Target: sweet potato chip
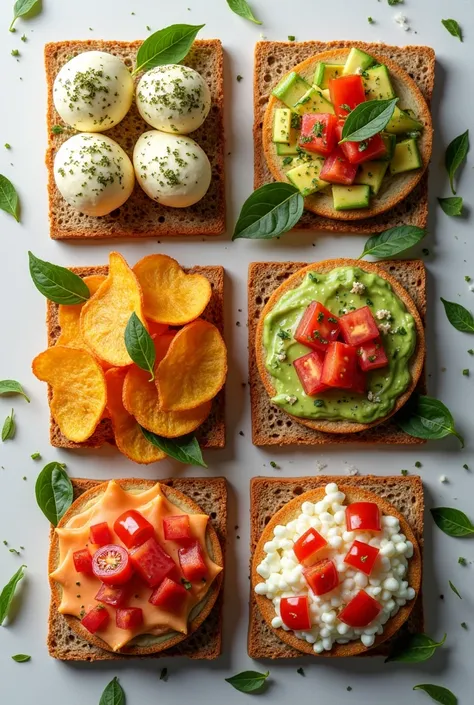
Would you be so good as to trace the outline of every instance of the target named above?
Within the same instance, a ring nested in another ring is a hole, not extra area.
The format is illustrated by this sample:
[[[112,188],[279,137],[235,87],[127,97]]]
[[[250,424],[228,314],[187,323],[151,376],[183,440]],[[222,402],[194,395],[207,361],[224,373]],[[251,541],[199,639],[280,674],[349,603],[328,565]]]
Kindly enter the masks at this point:
[[[39,354],[33,361],[32,366],[33,372],[37,378],[48,383],[52,389],[52,398],[50,404],[51,413],[64,436],[73,442],[83,442],[92,435],[104,411],[107,399],[105,376],[101,366],[88,350],[56,345]]]
[[[211,297],[212,290],[209,280],[201,274],[186,274],[181,268],[177,261],[165,255],[155,254],[144,257],[134,266],[133,270],[137,277],[143,292],[145,316],[150,320],[160,323],[177,326],[185,325],[199,317],[205,309]]]
[[[198,407],[215,397],[225,382],[227,370],[227,350],[221,334],[214,325],[201,319],[199,319],[183,327],[175,336],[164,359],[159,364],[156,373],[156,384],[158,388],[161,408],[167,411],[184,411]]]
[[[132,361],[126,349],[124,339],[125,329],[132,313],[136,313],[146,327],[145,317],[143,311],[143,299],[141,290],[137,279],[120,253],[111,252],[109,262],[109,272],[108,276],[91,299],[84,304],[81,313],[81,331],[85,342],[98,358],[112,366],[120,367],[130,365]]]
[[[128,371],[126,368],[112,368],[106,372],[107,396],[107,406],[111,420],[117,447],[119,451],[133,461],[140,464],[148,464],[160,461],[166,457],[165,453],[145,439],[135,418],[127,412],[123,405],[122,398],[124,381]]]
[[[73,305],[59,305],[58,310],[58,319],[61,330],[61,334],[56,344],[60,345],[76,347],[84,347],[84,341],[82,337],[80,326],[80,317],[82,308],[84,304],[77,304]],[[101,284],[105,281],[106,275],[93,275],[84,277],[83,281],[87,286],[92,297],[96,292]]]

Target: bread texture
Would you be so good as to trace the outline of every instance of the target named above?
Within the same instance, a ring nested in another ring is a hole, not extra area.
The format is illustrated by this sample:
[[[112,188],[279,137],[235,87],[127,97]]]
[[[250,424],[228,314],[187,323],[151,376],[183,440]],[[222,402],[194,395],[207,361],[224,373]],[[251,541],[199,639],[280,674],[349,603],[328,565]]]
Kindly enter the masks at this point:
[[[420,586],[422,566],[424,498],[421,479],[416,476],[381,477],[368,475],[353,477],[324,476],[295,478],[253,478],[250,487],[251,553],[253,557],[260,538],[276,513],[306,492],[321,493],[328,482],[335,482],[352,499],[370,493],[377,495],[383,507],[385,502],[389,502],[402,517],[405,528],[410,529],[419,547],[419,553],[415,548],[411,578],[415,586]],[[275,659],[300,657],[306,643],[299,644],[300,649],[296,649],[287,639],[280,640],[281,630],[274,630],[261,614],[257,602],[257,598],[251,586],[248,640],[248,653],[251,658],[258,659],[266,658]],[[359,649],[361,655],[386,655],[394,639],[423,631],[423,611],[421,590],[419,590],[413,604],[409,606],[409,616],[401,610],[395,618],[387,623],[389,637],[369,650]],[[357,644],[349,644],[336,655],[333,651],[325,653],[324,657],[357,655]],[[350,653],[346,653],[347,647],[351,647]]]
[[[330,42],[315,41],[305,42],[258,42],[255,48],[254,85],[254,189],[274,180],[264,155],[263,129],[265,115],[271,96],[271,91],[283,76],[299,64],[322,52],[333,52],[355,46],[370,54],[377,56],[381,61],[392,62],[406,72],[416,85],[429,109],[434,86],[435,66],[435,54],[432,48],[424,46],[391,46],[379,43],[368,43],[343,40]],[[344,211],[344,220],[338,220],[306,210],[295,229],[367,234],[377,232],[403,224],[415,225],[422,228],[426,227],[428,212],[428,173],[426,169],[419,182],[408,195],[396,204],[390,205],[389,209],[375,216],[352,220],[347,217],[348,211]]]
[[[87,639],[81,636],[81,628],[77,619],[57,612],[55,591],[52,583],[52,596],[49,612],[47,645],[50,655],[56,659],[68,661],[87,661],[120,660],[134,658],[157,658],[163,656],[186,656],[190,658],[211,660],[216,658],[221,654],[222,632],[222,591],[223,573],[221,573],[210,592],[214,591],[213,597],[214,603],[206,618],[189,636],[165,650],[153,653],[150,647],[132,647],[128,653],[115,653],[100,647],[100,639],[88,635]],[[171,501],[179,500],[180,494],[185,495],[184,501],[191,507],[196,507],[209,515],[211,531],[218,541],[224,559],[227,531],[227,490],[225,478],[182,478],[175,479],[160,480],[164,492]],[[89,497],[104,482],[86,479],[73,479],[74,499],[78,501],[87,492]],[[131,479],[119,481],[125,489],[131,487],[147,489],[153,485],[155,481]],[[50,538],[50,558],[49,571],[54,566],[55,552],[55,534],[52,528]]]
[[[206,320],[214,324],[223,335],[224,327],[224,268],[220,266],[196,266],[192,268],[183,268],[186,273],[198,273],[207,277],[211,283],[212,293],[211,298],[202,316]],[[225,386],[213,400],[210,415],[196,431],[196,436],[202,448],[221,448],[225,446]],[[114,435],[110,419],[101,420],[92,436],[86,442],[78,443],[69,440],[63,435],[53,417],[50,417],[50,442],[52,446],[71,449],[80,448],[98,448],[107,443],[115,445]],[[48,348],[55,345],[61,333],[58,317],[58,305],[48,300],[46,317]],[[95,274],[108,275],[108,265],[85,267],[70,267],[72,271],[83,278]],[[49,387],[48,396],[51,400],[52,392]]]
[[[318,445],[343,443],[398,444],[414,445],[425,442],[408,435],[397,426],[395,420],[389,419],[377,425],[355,433],[329,433],[310,428],[272,403],[259,374],[255,342],[257,328],[265,306],[276,289],[283,283],[309,263],[298,262],[263,262],[249,264],[248,291],[249,352],[249,374],[252,420],[252,440],[256,446],[275,445]],[[423,326],[426,313],[426,272],[422,260],[403,261],[395,260],[377,262],[377,267],[395,279],[408,294],[414,303],[419,315],[420,322]],[[417,389],[421,394],[425,392],[424,372],[421,358],[417,365],[417,374],[420,373]],[[368,263],[358,262],[363,265]]]
[[[137,52],[142,42],[136,41],[129,42],[96,40],[52,42],[45,46],[45,61],[48,103],[47,112],[48,145],[46,157],[48,180],[50,235],[52,239],[102,239],[193,236],[224,234],[225,227],[224,150],[225,144],[223,120],[224,93],[223,88],[223,51],[220,39],[196,40],[183,63],[199,72],[208,84],[211,92],[211,110],[204,124],[190,135],[203,148],[210,160],[212,171],[211,185],[205,197],[193,206],[182,209],[165,207],[151,200],[136,183],[132,195],[122,207],[103,217],[92,217],[80,213],[68,205],[56,188],[53,171],[54,157],[61,144],[77,131],[67,128],[61,135],[51,133],[52,126],[59,125],[66,127],[55,110],[53,100],[53,84],[58,71],[70,58],[84,51],[98,50],[108,52],[119,57],[129,68],[134,67]],[[138,137],[146,131],[152,129],[140,116],[134,101],[131,109],[122,121],[104,134],[117,141],[130,157]]]

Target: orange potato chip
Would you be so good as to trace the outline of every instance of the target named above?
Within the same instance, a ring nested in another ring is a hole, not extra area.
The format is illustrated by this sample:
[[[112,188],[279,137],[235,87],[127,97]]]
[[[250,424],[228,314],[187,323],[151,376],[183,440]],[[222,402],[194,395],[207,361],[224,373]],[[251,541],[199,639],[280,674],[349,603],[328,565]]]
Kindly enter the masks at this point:
[[[105,375],[107,387],[107,406],[113,429],[117,447],[119,451],[133,461],[140,464],[148,464],[160,461],[166,457],[165,453],[145,439],[135,418],[127,412],[123,405],[122,398],[124,383],[128,370],[122,367],[109,369]]]
[[[118,367],[130,365],[132,361],[125,347],[124,336],[126,327],[132,313],[136,313],[146,327],[145,317],[143,311],[143,297],[138,280],[120,253],[111,252],[109,262],[109,274],[92,298],[83,305],[81,313],[81,331],[85,342],[98,358],[110,365]]]
[[[80,326],[80,317],[82,308],[84,304],[77,304],[73,305],[59,305],[58,310],[58,317],[61,333],[56,345],[60,345],[80,347],[84,347],[84,341],[82,337]],[[96,292],[99,287],[106,279],[106,275],[93,275],[84,277],[83,281],[87,286],[92,297]]]
[[[165,357],[160,363],[156,372],[156,381],[162,410],[170,411],[184,411],[198,407],[215,397],[224,384],[227,372],[227,350],[223,339],[217,328],[211,323],[198,319],[179,330],[173,340]]]
[[[99,363],[88,350],[56,345],[39,354],[33,361],[32,366],[33,372],[37,378],[48,383],[52,389],[52,397],[50,405],[51,412],[63,435],[71,441],[82,442],[88,439],[93,433],[103,414],[107,400],[106,383],[104,373]]]
[[[156,254],[144,257],[134,266],[133,270],[137,277],[143,292],[145,316],[149,319],[158,323],[177,326],[184,325],[198,318],[204,311],[211,297],[212,291],[209,280],[201,274],[186,274],[181,268],[177,261],[165,255]]]

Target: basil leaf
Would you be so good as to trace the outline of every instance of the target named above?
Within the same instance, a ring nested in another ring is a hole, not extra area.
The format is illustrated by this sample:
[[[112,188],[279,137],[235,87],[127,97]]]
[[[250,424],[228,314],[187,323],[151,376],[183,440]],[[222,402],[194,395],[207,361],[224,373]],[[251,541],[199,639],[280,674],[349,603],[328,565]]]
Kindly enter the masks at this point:
[[[253,14],[251,9],[246,0],[226,0],[229,7],[233,12],[241,17],[250,21],[258,25],[262,24]]]
[[[411,635],[401,640],[396,641],[389,655],[384,662],[390,662],[395,661],[409,663],[417,663],[425,661],[432,657],[437,649],[445,643],[446,637],[446,633],[440,642],[436,642],[427,635],[421,633]]]
[[[451,35],[457,38],[462,42],[463,41],[461,28],[457,21],[453,19],[443,19],[441,21],[443,25]]]
[[[362,103],[355,107],[347,116],[343,127],[341,142],[352,141],[360,142],[368,139],[384,129],[392,117],[398,98],[387,100],[373,100]]]
[[[16,426],[14,418],[14,410],[12,409],[11,415],[7,416],[3,425],[1,437],[3,443],[7,440],[13,439],[16,430]]]
[[[259,691],[264,685],[269,675],[269,670],[265,673],[261,673],[254,671],[244,671],[225,680],[237,690],[244,693],[249,693]]]
[[[441,705],[457,705],[458,701],[457,697],[449,690],[441,686],[436,685],[432,684],[421,684],[414,686],[413,690],[422,690],[433,699],[433,700]]]
[[[197,34],[205,25],[196,26],[184,24],[175,24],[160,30],[156,32],[146,39],[140,47],[137,54],[136,63],[136,67],[131,75],[143,70],[147,70],[161,65],[177,63],[181,62],[187,55],[194,41]]]
[[[156,355],[155,347],[152,338],[135,312],[133,312],[126,326],[124,337],[127,351],[134,363],[142,369],[149,371],[151,375],[150,382],[155,379],[154,370]]]
[[[72,503],[73,499],[73,489],[72,484],[67,474],[64,470],[65,465],[59,463],[54,461],[45,466],[38,476],[35,487],[36,500],[39,507],[52,525],[56,526]]]
[[[5,586],[0,595],[0,624],[1,626],[7,616],[12,602],[16,587],[19,582],[24,576],[24,570],[27,566],[22,565]]]
[[[56,303],[69,305],[74,304],[83,303],[90,298],[90,292],[83,280],[78,275],[63,267],[38,259],[29,250],[29,267],[32,280],[38,290],[48,299]]]
[[[388,0],[388,4],[391,6],[394,6],[399,4],[403,4],[404,2],[404,0]]]
[[[31,660],[31,656],[30,655],[22,654],[12,655],[11,659],[18,663],[22,663],[27,662]]]
[[[454,424],[454,420],[450,411],[442,402],[432,397],[414,394],[396,418],[398,426],[408,434],[414,437],[428,440],[433,439],[440,439],[450,435],[456,436],[459,440],[463,448],[464,446],[464,439],[456,430]]]
[[[465,130],[467,131],[455,138],[447,147],[445,155],[445,166],[448,173],[451,189],[453,194],[456,195],[456,192],[454,188],[454,177],[458,169],[467,156],[469,149],[469,130]]]
[[[165,681],[165,683],[168,679],[168,669],[165,667],[161,669],[161,670],[159,679]]]
[[[464,512],[456,508],[442,507],[430,509],[432,517],[439,529],[449,536],[456,538],[461,538],[474,535],[474,525]]]
[[[459,598],[460,599],[462,599],[462,597],[455,585],[453,584],[451,580],[448,581],[448,582],[451,589]]]
[[[16,0],[13,11],[14,12],[14,16],[11,24],[9,30],[12,32],[14,24],[18,18],[26,15],[34,9],[40,7],[41,0]]]
[[[20,222],[19,209],[19,198],[15,188],[8,178],[0,174],[0,209],[13,216],[17,222]]]
[[[0,380],[0,395],[7,394],[20,394],[25,398],[28,403],[30,403],[30,400],[24,392],[20,383],[14,380]]]
[[[99,705],[125,705],[125,694],[123,690],[118,681],[117,677],[114,677],[112,681],[108,684],[103,692],[100,700]]]
[[[162,450],[170,457],[182,463],[207,468],[202,456],[202,453],[198,442],[193,433],[176,438],[165,438],[151,432],[140,426],[142,432],[145,438],[151,443]]]
[[[444,306],[447,317],[452,326],[461,332],[474,333],[474,317],[465,307],[455,302],[449,302],[441,297],[441,300]]]
[[[446,198],[438,198],[439,203],[445,213],[450,216],[458,216],[462,215],[463,203],[463,199],[460,197],[450,197]]]
[[[391,228],[379,234],[370,237],[365,244],[364,250],[358,259],[361,259],[368,254],[380,258],[387,258],[404,251],[421,241],[426,236],[426,230],[415,226],[403,225]]]
[[[304,200],[298,189],[290,184],[278,182],[264,185],[253,192],[243,205],[234,230],[233,240],[240,238],[257,239],[268,239],[276,237],[292,229],[299,221],[304,209]]]

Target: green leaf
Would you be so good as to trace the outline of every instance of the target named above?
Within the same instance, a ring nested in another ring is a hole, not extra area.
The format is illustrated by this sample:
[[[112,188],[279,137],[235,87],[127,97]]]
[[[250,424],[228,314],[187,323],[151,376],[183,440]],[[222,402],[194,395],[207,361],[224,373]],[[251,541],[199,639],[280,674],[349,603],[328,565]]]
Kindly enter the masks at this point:
[[[345,120],[343,129],[341,142],[352,141],[360,142],[368,139],[384,129],[392,117],[398,98],[386,100],[373,100],[362,103],[355,107],[348,115]]]
[[[443,25],[451,35],[457,38],[462,42],[463,41],[461,28],[457,21],[453,19],[443,19],[441,21]]]
[[[464,512],[456,508],[442,507],[430,509],[432,517],[439,529],[449,536],[456,538],[461,538],[474,535],[474,525]]]
[[[464,446],[464,439],[456,430],[454,424],[454,420],[450,411],[442,402],[432,397],[414,394],[396,418],[398,426],[410,436],[427,440],[440,439],[450,435],[456,436],[459,440],[463,448]]]
[[[455,302],[449,302],[441,297],[441,300],[444,306],[447,317],[452,326],[461,332],[474,333],[474,317],[465,307]]]
[[[456,192],[454,188],[454,178],[458,169],[466,158],[469,150],[469,130],[465,130],[467,131],[455,138],[447,147],[445,155],[445,166],[448,173],[451,189],[453,194],[456,195]]]
[[[198,33],[205,25],[200,25],[196,26],[184,24],[176,24],[157,31],[145,40],[138,50],[136,61],[136,67],[132,73],[133,74],[143,70],[147,70],[162,65],[179,63],[186,57]]]
[[[125,705],[125,694],[123,690],[118,681],[117,677],[114,677],[112,681],[108,684],[103,692],[100,700],[98,705]]]
[[[56,303],[69,305],[83,303],[90,298],[90,292],[83,280],[78,275],[63,267],[38,259],[29,250],[29,267],[32,280],[38,290],[48,299]]]
[[[33,10],[37,8],[39,9],[41,0],[16,0],[13,11],[14,15],[12,22],[9,28],[11,32],[14,24],[18,18],[26,15]]]
[[[160,676],[160,680],[162,680],[166,682],[168,679],[168,669],[165,667],[161,669]]]
[[[11,657],[14,661],[18,663],[22,663],[27,662],[31,660],[31,656],[30,655],[22,654],[18,654]]]
[[[0,174],[0,209],[13,216],[17,222],[20,222],[19,209],[19,198],[15,188],[8,178]]]
[[[260,691],[264,685],[269,675],[269,670],[265,673],[261,673],[254,671],[244,671],[225,680],[237,690],[244,693],[250,693]]]
[[[390,653],[384,662],[390,662],[395,661],[409,663],[417,663],[425,661],[431,658],[435,653],[437,648],[441,647],[445,643],[446,637],[446,633],[440,642],[436,642],[427,635],[421,633],[411,635],[401,640],[396,641],[392,648]]]
[[[462,197],[449,197],[447,198],[438,198],[439,203],[445,213],[450,216],[458,216],[462,215],[463,203]]]
[[[457,705],[458,701],[457,697],[449,690],[441,686],[436,685],[432,684],[421,684],[414,686],[413,690],[422,690],[433,699],[433,700],[441,705]]]
[[[153,340],[137,315],[133,312],[126,326],[124,337],[127,351],[134,363],[142,369],[150,372],[151,377],[149,381],[151,382],[155,379],[154,370],[156,356],[156,352]]]
[[[30,400],[24,392],[20,383],[14,380],[0,380],[0,395],[9,394],[19,394],[23,396],[28,403],[30,403]]]
[[[363,253],[360,255],[359,260],[369,254],[375,257],[382,258],[387,258],[404,251],[421,241],[426,236],[426,230],[415,226],[404,225],[391,228],[379,234],[370,237],[365,244]]]
[[[276,237],[292,229],[299,221],[304,209],[304,200],[298,189],[290,184],[278,182],[264,185],[253,192],[243,205],[234,230],[233,240],[240,238],[257,239],[268,239]]]
[[[460,599],[462,599],[462,597],[455,585],[453,584],[451,580],[448,581],[448,582],[451,589],[458,597]]]
[[[226,0],[229,7],[233,12],[241,17],[250,21],[258,25],[262,24],[253,14],[251,8],[246,0]]]
[[[391,6],[394,6],[399,4],[403,4],[404,0],[388,0],[388,4]]]
[[[45,466],[38,476],[35,487],[36,500],[38,505],[51,524],[56,526],[72,503],[73,499],[73,489],[72,484],[67,474],[64,469],[64,465],[54,461]]]
[[[5,586],[0,595],[0,625],[2,625],[8,614],[17,585],[24,576],[24,570],[27,566],[22,565]]]
[[[16,424],[14,418],[14,410],[12,409],[11,415],[7,416],[3,425],[1,437],[3,443],[7,440],[13,439],[15,434],[16,428]]]
[[[165,438],[157,435],[140,426],[142,432],[145,438],[151,443],[162,450],[170,457],[182,463],[207,468],[207,466],[203,459],[201,449],[196,438],[193,433],[175,438]]]

